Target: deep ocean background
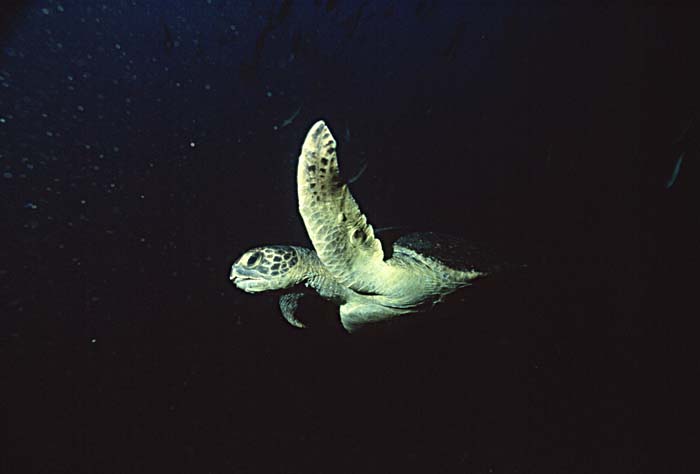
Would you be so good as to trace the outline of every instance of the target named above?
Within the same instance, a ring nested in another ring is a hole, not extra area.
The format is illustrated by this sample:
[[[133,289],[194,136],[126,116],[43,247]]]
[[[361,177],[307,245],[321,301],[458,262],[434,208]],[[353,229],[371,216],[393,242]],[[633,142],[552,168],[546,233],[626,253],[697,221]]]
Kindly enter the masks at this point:
[[[696,279],[685,274],[696,267],[698,134],[697,9],[542,7],[539,2],[463,2],[442,0],[148,1],[68,1],[3,2],[0,36],[0,399],[7,440],[0,447],[1,472],[370,473],[374,472],[581,473],[666,472],[692,444],[682,433],[689,395],[682,382],[694,373],[689,302]],[[243,294],[228,282],[229,264],[247,248],[266,243],[310,244],[295,206],[296,157],[307,130],[319,118],[325,119],[338,140],[339,162],[348,177],[366,169],[351,189],[373,225],[448,232],[492,246],[528,270],[472,287],[413,328],[349,337],[335,325],[300,332],[282,320],[274,296]],[[649,467],[661,446],[675,450],[661,471]],[[667,185],[681,153],[685,156],[674,184]]]

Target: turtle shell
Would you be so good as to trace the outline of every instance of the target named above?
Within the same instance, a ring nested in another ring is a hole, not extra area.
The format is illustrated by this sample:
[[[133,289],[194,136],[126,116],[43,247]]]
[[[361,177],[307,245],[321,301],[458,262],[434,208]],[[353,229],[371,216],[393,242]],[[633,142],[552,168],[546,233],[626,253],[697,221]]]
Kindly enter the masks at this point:
[[[488,273],[495,273],[502,270],[505,264],[496,257],[493,252],[466,240],[450,235],[431,232],[416,232],[399,237],[394,243],[394,247],[401,247],[410,249],[420,254],[442,262],[449,267],[457,270],[466,271],[474,269]]]

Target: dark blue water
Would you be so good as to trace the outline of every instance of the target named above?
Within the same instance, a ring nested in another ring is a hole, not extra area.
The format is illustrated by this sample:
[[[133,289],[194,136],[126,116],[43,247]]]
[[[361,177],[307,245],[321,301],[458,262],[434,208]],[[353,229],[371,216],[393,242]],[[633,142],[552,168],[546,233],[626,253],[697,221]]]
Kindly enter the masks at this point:
[[[615,8],[582,9],[432,0],[366,2],[343,0],[66,2],[9,2],[0,20],[0,299],[1,390],[7,428],[3,472],[263,472],[267,473],[436,472],[648,472],[655,424],[683,418],[682,410],[660,402],[680,392],[678,380],[690,355],[689,317],[681,302],[696,280],[681,277],[696,264],[691,191],[697,168],[698,72],[692,66],[699,42],[692,22],[698,11]],[[336,135],[342,172],[350,178],[368,165],[351,190],[374,226],[447,232],[497,248],[507,259],[528,264],[528,271],[471,288],[415,327],[367,336],[347,336],[336,324],[300,332],[282,320],[275,296],[243,294],[228,282],[229,265],[248,247],[264,244],[310,245],[297,210],[295,181],[297,152],[310,125],[322,117]],[[671,187],[667,187],[681,152],[686,154]]]

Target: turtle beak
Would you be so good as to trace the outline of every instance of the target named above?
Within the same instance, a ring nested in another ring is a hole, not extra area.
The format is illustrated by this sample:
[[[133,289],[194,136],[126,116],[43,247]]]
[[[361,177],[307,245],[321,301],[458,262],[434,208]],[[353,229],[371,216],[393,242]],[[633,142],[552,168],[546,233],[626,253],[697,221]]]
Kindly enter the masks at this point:
[[[241,273],[237,270],[237,266],[234,264],[231,268],[231,270],[229,278],[232,283],[237,286],[240,281],[246,279],[246,277],[241,275]]]
[[[255,285],[254,284],[255,279],[244,274],[246,272],[241,272],[239,268],[234,264],[232,267],[229,278],[232,284],[241,289],[248,292],[251,288],[251,284]]]

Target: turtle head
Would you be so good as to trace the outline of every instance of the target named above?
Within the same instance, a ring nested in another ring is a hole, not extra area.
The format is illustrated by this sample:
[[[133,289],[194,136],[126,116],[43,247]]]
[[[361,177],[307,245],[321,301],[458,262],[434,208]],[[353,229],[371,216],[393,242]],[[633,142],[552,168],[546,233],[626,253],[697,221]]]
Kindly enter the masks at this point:
[[[234,262],[231,268],[230,281],[239,288],[249,293],[254,293],[271,290],[278,290],[291,287],[301,282],[305,276],[303,270],[301,249],[292,246],[278,245],[273,245],[254,248],[246,252]]]

